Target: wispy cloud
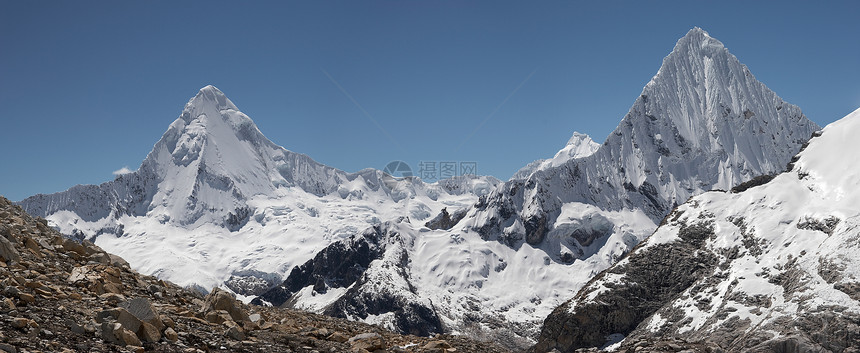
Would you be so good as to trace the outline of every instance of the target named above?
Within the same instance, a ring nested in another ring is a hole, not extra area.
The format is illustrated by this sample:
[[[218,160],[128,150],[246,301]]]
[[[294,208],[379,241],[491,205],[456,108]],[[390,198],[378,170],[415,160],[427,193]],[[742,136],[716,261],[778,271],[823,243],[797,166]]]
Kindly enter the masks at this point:
[[[121,168],[121,169],[113,171],[112,174],[116,176],[132,173],[134,171],[130,170],[127,166],[125,166]]]

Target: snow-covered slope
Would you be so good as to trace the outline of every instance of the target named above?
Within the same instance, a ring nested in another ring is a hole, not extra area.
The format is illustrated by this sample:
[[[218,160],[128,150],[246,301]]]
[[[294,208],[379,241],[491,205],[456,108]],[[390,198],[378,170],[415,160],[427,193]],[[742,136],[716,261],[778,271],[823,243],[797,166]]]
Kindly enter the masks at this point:
[[[557,152],[553,158],[537,160],[530,163],[516,172],[511,179],[523,179],[527,178],[533,173],[538,170],[543,170],[561,165],[572,159],[586,157],[594,153],[601,145],[592,140],[590,136],[575,131],[567,143],[564,148]]]
[[[360,272],[346,281],[329,281],[333,277],[316,262],[305,264],[317,272],[290,274],[285,285],[261,296],[260,300],[383,324],[408,333],[413,328],[431,329],[437,316],[445,330],[478,336],[484,335],[512,346],[523,346],[536,336],[543,318],[575,293],[596,274],[609,267],[653,232],[662,217],[678,203],[709,189],[728,189],[761,174],[779,173],[818,127],[801,113],[800,109],[785,102],[756,79],[717,41],[696,27],[680,40],[618,127],[596,151],[587,136],[575,134],[570,143],[552,159],[523,169],[520,176],[500,185],[469,208],[449,208],[422,228],[418,222],[399,222],[391,240],[383,241],[353,270]],[[433,315],[410,316],[401,310],[416,297],[430,300],[423,310],[433,310]],[[376,298],[369,293],[387,293]]]
[[[179,118],[174,121],[137,170],[100,185],[76,186],[67,191],[50,195],[37,195],[19,202],[29,213],[45,217],[64,233],[92,239],[100,246],[127,259],[137,270],[185,285],[198,285],[207,290],[224,282],[237,292],[271,286],[295,265],[303,263],[325,246],[374,224],[403,215],[419,221],[437,214],[444,207],[463,207],[474,202],[478,195],[487,193],[498,181],[491,177],[458,177],[427,185],[416,178],[400,180],[389,177],[380,171],[369,169],[350,174],[315,162],[308,156],[286,150],[264,137],[255,124],[215,87],[207,86],[188,102]]]
[[[859,110],[828,126],[798,155],[791,170],[768,181],[764,179],[740,192],[711,192],[695,197],[672,212],[658,230],[627,257],[599,276],[571,300],[555,310],[546,322],[536,351],[548,351],[556,347],[564,352],[580,347],[601,346],[613,332],[629,335],[622,344],[631,346],[642,340],[661,340],[702,341],[731,352],[752,351],[808,352],[817,351],[841,352],[849,347],[860,349],[860,221],[860,143],[860,114]]]

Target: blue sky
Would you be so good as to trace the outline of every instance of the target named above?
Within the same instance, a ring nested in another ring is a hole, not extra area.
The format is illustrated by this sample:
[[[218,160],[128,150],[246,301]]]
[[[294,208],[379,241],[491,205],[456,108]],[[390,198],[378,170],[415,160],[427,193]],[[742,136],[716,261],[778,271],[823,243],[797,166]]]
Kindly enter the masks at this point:
[[[679,38],[696,25],[724,43],[763,82],[789,102],[799,105],[810,118],[823,126],[860,107],[860,2],[671,1],[511,2],[434,1],[250,2],[189,1],[0,1],[0,167],[0,194],[17,201],[33,194],[58,192],[77,184],[96,184],[113,179],[112,172],[125,166],[136,169],[191,96],[208,83],[217,86],[276,143],[343,170],[354,171],[367,167],[382,168],[391,160],[403,160],[415,167],[420,161],[475,161],[479,172],[504,179],[532,160],[552,156],[575,131],[587,133],[600,143],[612,131]]]

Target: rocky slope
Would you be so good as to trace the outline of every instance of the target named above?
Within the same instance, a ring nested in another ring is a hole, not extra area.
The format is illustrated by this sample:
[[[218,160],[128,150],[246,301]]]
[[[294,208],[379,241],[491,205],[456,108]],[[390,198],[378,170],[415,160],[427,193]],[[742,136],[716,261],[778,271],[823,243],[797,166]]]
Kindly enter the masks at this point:
[[[572,299],[556,309],[546,320],[535,351],[571,352],[582,347],[598,347],[627,336],[616,347],[629,351],[653,342],[672,342],[680,348],[692,344],[730,352],[860,352],[860,230],[860,167],[860,144],[855,136],[860,132],[860,109],[825,128],[791,161],[790,170],[773,178],[764,178],[730,192],[710,192],[693,198],[670,213],[654,234],[615,265],[595,278]]]
[[[654,231],[660,221],[673,207],[706,190],[731,188],[758,176],[780,172],[818,127],[804,116],[798,107],[785,102],[758,80],[722,44],[697,27],[681,38],[618,126],[602,145],[597,146],[586,136],[577,133],[553,159],[536,162],[465,209],[450,207],[427,223],[393,222],[387,232],[365,231],[382,237],[346,278],[331,270],[336,259],[321,255],[352,246],[345,240],[334,244],[303,265],[312,270],[289,273],[284,284],[259,297],[261,301],[376,322],[407,333],[416,328],[436,332],[438,317],[443,331],[483,335],[513,347],[521,347],[537,336],[543,318],[572,296],[594,276],[613,264]]]
[[[399,335],[379,327],[300,311],[246,306],[224,291],[217,288],[205,297],[162,280],[134,272],[122,258],[105,252],[88,241],[81,243],[64,237],[46,225],[46,220],[32,217],[0,196],[0,352],[115,352],[119,351],[190,352],[226,351],[243,352],[505,352],[492,344],[472,341],[464,337],[440,336],[432,338]]]

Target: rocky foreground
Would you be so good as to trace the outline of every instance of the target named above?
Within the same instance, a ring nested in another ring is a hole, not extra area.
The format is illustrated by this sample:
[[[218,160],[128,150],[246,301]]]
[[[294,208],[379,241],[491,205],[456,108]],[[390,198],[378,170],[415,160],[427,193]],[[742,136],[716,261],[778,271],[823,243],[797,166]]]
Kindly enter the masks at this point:
[[[204,297],[198,293],[132,270],[122,258],[107,253],[90,242],[79,243],[65,237],[49,227],[44,219],[31,217],[18,207],[0,196],[0,352],[208,352],[212,351],[259,352],[502,352],[506,350],[490,343],[478,342],[462,337],[443,335],[430,338],[397,334],[376,326],[304,312],[266,307],[246,306],[224,291],[217,289]]]

